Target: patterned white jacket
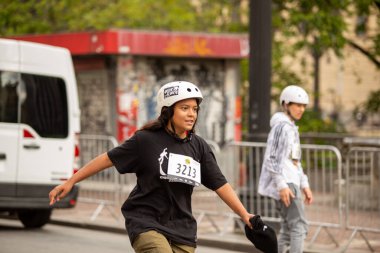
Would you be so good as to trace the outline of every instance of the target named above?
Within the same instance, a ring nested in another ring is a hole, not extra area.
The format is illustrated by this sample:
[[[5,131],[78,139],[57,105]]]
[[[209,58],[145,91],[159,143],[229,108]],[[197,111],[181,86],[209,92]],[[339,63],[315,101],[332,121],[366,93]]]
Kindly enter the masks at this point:
[[[292,183],[298,186],[302,189],[310,186],[309,185],[308,178],[304,173],[301,164],[301,154],[299,133],[298,128],[284,112],[278,112],[273,115],[270,122],[271,130],[268,137],[267,144],[258,187],[259,194],[279,200],[279,191],[284,188],[288,187],[287,183]]]

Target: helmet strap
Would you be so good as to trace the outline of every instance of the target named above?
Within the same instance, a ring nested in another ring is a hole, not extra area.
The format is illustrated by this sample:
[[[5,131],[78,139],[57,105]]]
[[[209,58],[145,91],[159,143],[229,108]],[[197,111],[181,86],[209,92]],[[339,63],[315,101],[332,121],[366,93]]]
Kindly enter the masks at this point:
[[[166,131],[178,141],[184,143],[191,141],[193,134],[193,130],[187,131],[187,134],[185,138],[181,138],[176,134],[174,125],[171,119],[170,118],[170,123],[172,130],[167,127],[165,127]]]

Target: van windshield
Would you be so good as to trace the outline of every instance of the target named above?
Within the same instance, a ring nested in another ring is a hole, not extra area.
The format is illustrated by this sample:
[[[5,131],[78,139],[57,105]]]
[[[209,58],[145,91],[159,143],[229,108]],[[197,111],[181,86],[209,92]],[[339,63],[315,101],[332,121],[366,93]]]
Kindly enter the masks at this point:
[[[0,122],[19,123],[23,123],[32,127],[41,137],[50,138],[64,138],[68,136],[68,109],[66,87],[63,79],[55,77],[46,76],[5,71],[0,71],[1,80],[0,93]]]

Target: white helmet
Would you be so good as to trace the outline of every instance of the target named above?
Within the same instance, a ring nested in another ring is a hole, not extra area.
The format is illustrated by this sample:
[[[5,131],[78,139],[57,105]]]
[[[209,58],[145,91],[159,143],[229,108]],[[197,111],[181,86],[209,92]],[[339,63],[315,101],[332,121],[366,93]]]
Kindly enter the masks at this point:
[[[159,113],[164,106],[169,107],[177,102],[182,100],[192,98],[196,98],[201,104],[203,97],[199,88],[192,83],[184,81],[176,81],[165,84],[159,90],[157,94],[157,108]]]
[[[290,85],[283,89],[280,96],[280,104],[281,106],[284,101],[286,105],[287,104],[291,102],[296,103],[303,104],[307,105],[309,102],[309,97],[306,91],[302,88],[298,86],[294,85]]]

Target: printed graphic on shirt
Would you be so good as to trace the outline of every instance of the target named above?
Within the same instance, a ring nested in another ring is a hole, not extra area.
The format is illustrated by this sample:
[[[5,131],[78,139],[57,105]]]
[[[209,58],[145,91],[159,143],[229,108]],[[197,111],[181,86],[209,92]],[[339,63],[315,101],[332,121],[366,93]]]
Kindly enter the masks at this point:
[[[301,158],[301,149],[300,144],[296,143],[295,142],[292,146],[291,157],[292,160],[297,160],[298,162]]]
[[[201,183],[200,175],[201,171],[200,163],[196,161],[191,157],[179,154],[169,153],[169,158],[168,156],[167,147],[161,153],[158,159],[160,168],[160,179],[170,180],[168,182],[178,182],[187,184],[195,186],[199,186]],[[167,174],[163,169],[163,165],[165,160],[167,160]]]
[[[168,154],[166,150],[168,149],[166,148],[165,148],[158,159],[160,168],[160,174],[163,176],[167,175],[166,174],[162,169],[162,165],[164,161],[164,158],[168,159],[167,153]]]
[[[175,87],[171,87],[164,89],[164,97],[166,100],[166,98],[171,96],[178,95],[179,87],[180,86],[173,86]]]

